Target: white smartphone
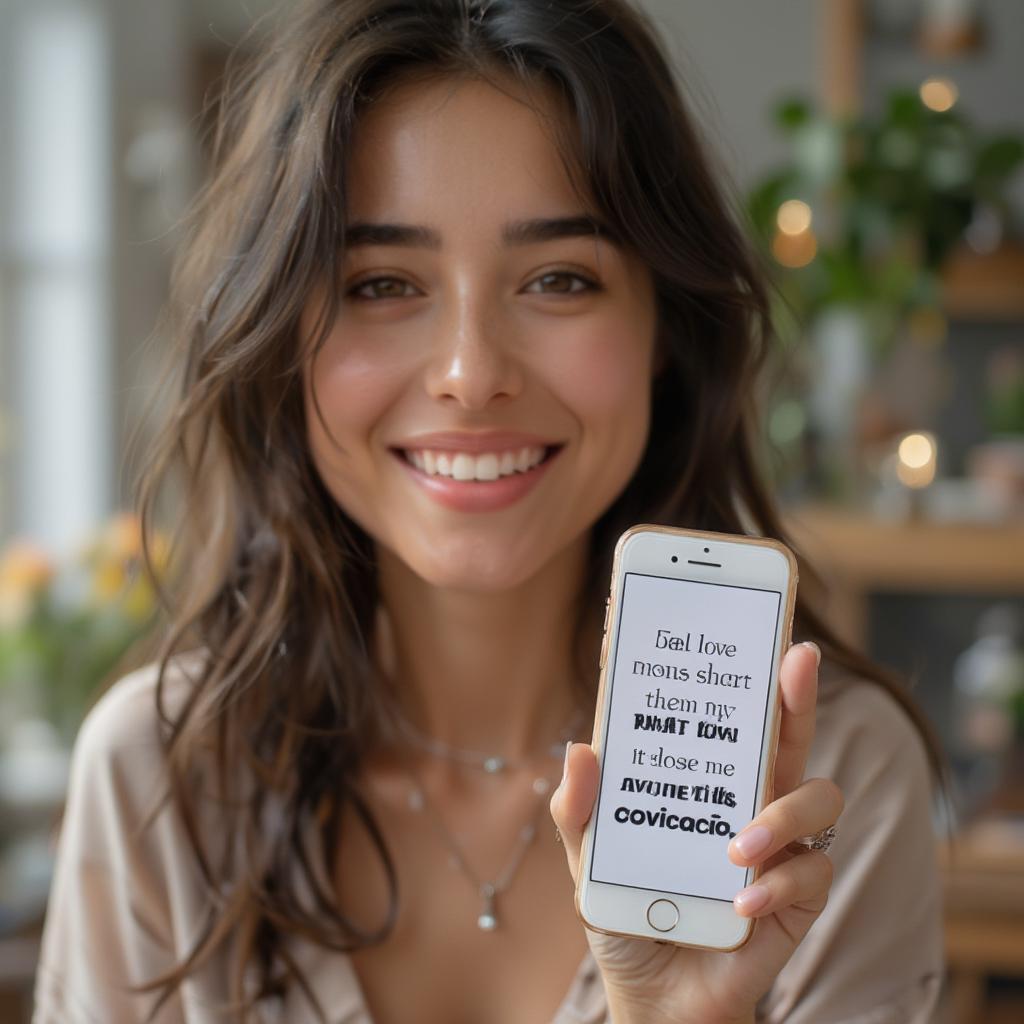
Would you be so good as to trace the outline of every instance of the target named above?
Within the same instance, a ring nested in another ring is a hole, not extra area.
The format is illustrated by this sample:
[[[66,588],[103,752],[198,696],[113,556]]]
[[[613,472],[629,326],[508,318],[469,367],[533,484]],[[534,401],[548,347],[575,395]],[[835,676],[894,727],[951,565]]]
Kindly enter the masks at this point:
[[[575,899],[577,913],[586,926],[602,932],[725,951],[739,948],[752,934],[753,920],[736,914],[731,900],[758,872],[732,864],[727,855],[728,842],[763,808],[772,781],[779,719],[778,677],[781,658],[790,644],[798,573],[793,552],[775,540],[641,524],[624,532],[616,546],[605,624],[593,742],[599,765],[599,790],[584,833]]]

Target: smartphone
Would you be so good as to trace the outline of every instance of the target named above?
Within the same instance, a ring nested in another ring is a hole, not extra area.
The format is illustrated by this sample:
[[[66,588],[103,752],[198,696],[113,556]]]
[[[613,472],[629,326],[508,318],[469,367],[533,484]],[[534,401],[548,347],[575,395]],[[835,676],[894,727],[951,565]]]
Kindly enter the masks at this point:
[[[731,900],[752,881],[758,872],[732,864],[727,855],[728,842],[763,808],[771,785],[779,722],[779,666],[790,643],[798,572],[793,552],[777,540],[640,524],[626,531],[617,541],[602,644],[593,743],[599,766],[599,790],[584,833],[575,897],[576,911],[585,925],[597,931],[721,951],[737,949],[751,937],[754,921],[736,914]]]

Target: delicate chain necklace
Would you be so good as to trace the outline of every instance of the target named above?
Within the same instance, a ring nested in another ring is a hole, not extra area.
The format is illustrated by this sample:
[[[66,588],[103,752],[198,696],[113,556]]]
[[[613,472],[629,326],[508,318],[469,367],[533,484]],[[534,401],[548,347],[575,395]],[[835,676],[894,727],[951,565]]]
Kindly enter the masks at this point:
[[[457,748],[419,732],[401,713],[393,704],[391,708],[395,723],[406,739],[431,754],[484,770],[487,774],[498,774],[510,769],[527,767],[530,762],[530,757],[510,758],[478,751]],[[559,739],[548,748],[549,755],[557,759],[563,756],[565,743],[571,739],[583,721],[583,712],[578,707],[573,715],[559,733]]]
[[[544,797],[552,785],[550,778],[539,776],[533,780],[533,790],[538,796],[536,808],[518,834],[516,844],[503,869],[492,881],[482,879],[469,865],[461,848],[452,834],[444,824],[433,802],[427,797],[425,788],[416,773],[407,765],[406,772],[412,785],[409,800],[409,807],[416,811],[426,810],[436,831],[451,853],[453,861],[475,886],[483,902],[477,921],[478,927],[484,931],[494,931],[500,923],[495,898],[507,889],[520,865],[528,847],[536,835],[538,820],[544,807]]]
[[[538,821],[545,805],[543,799],[552,787],[552,780],[542,774],[533,779],[532,788],[537,797],[537,805],[526,823],[519,831],[515,845],[502,871],[492,880],[484,880],[471,868],[461,848],[443,821],[412,765],[411,759],[405,758],[404,770],[411,784],[408,807],[415,812],[426,811],[436,832],[450,851],[453,862],[474,885],[484,903],[476,921],[482,931],[494,931],[499,925],[496,898],[509,887],[537,830]],[[418,732],[392,704],[393,719],[405,737],[434,756],[448,759],[464,765],[482,769],[490,775],[501,773],[512,767],[529,766],[530,758],[510,759],[480,752],[456,748]],[[560,733],[560,740],[548,748],[548,756],[557,761],[563,757],[565,744],[583,721],[582,709],[577,708]]]

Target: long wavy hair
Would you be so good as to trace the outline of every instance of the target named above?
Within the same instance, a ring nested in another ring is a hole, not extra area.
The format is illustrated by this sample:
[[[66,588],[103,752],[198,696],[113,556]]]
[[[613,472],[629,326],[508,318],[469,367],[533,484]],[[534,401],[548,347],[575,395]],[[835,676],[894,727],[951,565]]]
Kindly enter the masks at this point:
[[[178,368],[170,413],[154,447],[137,496],[147,550],[168,492],[178,501],[173,578],[164,588],[165,621],[148,656],[158,664],[157,703],[168,772],[167,800],[183,822],[209,897],[209,914],[184,961],[137,989],[160,992],[152,1013],[231,939],[230,997],[241,1015],[297,983],[324,1017],[302,972],[283,947],[284,935],[301,935],[329,949],[349,951],[386,940],[397,918],[398,886],[389,849],[354,780],[385,713],[372,661],[377,593],[374,543],[330,496],[313,465],[307,441],[298,319],[315,283],[329,288],[325,326],[336,308],[345,240],[346,160],[359,116],[382,92],[410,75],[468,76],[554,91],[567,112],[557,142],[566,168],[585,201],[650,268],[656,285],[661,370],[653,382],[650,438],[633,478],[591,529],[591,556],[578,593],[575,648],[583,697],[595,698],[600,617],[616,538],[630,524],[649,522],[777,538],[794,548],[801,572],[793,640],[816,639],[832,666],[885,687],[919,728],[938,769],[937,750],[901,679],[842,642],[819,613],[825,584],[784,530],[769,485],[760,414],[772,345],[768,279],[699,136],[652,24],[625,0],[312,0],[290,14],[252,61],[231,68],[213,132],[213,173],[194,205],[168,308]],[[321,881],[315,865],[336,863],[346,806],[368,832],[388,880],[391,899],[378,929],[360,929]],[[203,834],[195,763],[201,751],[213,760],[222,834]],[[168,711],[165,686],[175,658],[198,648],[204,655],[181,704]],[[259,983],[247,996],[242,977],[254,971]]]

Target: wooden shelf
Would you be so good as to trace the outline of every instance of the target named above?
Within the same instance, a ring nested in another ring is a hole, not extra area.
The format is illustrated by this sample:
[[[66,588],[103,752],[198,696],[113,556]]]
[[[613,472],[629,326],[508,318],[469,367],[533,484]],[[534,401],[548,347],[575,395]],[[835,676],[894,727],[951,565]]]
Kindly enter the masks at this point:
[[[868,597],[873,592],[909,591],[931,593],[1024,594],[1024,521],[996,525],[890,521],[876,519],[862,512],[824,504],[807,504],[788,509],[783,517],[794,541],[829,584],[828,607],[823,609],[836,630],[851,643],[862,648],[867,640]]]
[[[997,524],[951,524],[924,521],[889,522],[838,507],[818,504],[798,506],[787,513],[786,520],[795,540],[805,546],[808,556],[817,564],[860,588],[876,590],[952,590],[960,592],[1024,592],[1024,522]]]
[[[1012,241],[1005,241],[988,255],[975,253],[965,245],[955,250],[945,265],[942,276],[943,306],[948,316],[957,319],[992,321],[1024,321],[1024,246]]]
[[[954,1011],[954,1021],[990,1024],[1003,1019],[1020,1021],[1020,1006],[1007,1008],[1007,1017],[997,1016],[986,997],[986,978],[994,974],[1024,979],[1024,846],[1019,828],[998,819],[979,821],[957,837],[952,846],[942,844],[939,851],[943,883],[946,955],[951,977],[951,1001]]]

